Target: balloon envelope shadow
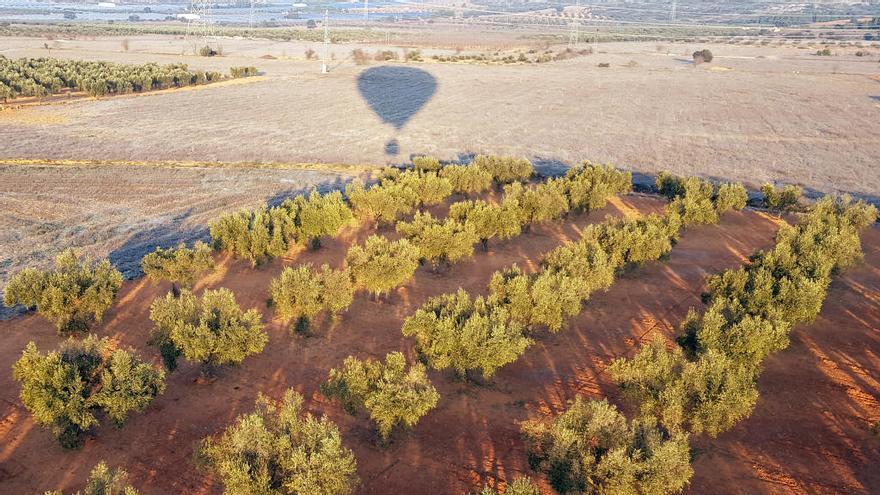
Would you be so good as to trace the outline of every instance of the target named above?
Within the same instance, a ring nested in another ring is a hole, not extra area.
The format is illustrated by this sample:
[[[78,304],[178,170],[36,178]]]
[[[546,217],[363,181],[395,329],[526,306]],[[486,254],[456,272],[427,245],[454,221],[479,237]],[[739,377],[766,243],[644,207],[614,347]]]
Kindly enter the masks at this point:
[[[369,106],[384,122],[392,125],[399,131],[435,94],[437,87],[437,81],[431,74],[423,70],[409,67],[387,66],[380,66],[365,70],[358,76],[358,88],[361,95]]]

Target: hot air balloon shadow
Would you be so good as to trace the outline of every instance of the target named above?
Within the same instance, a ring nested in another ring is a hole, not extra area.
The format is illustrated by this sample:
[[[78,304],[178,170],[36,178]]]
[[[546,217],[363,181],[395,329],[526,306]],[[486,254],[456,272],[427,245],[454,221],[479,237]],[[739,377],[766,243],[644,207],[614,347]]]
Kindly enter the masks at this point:
[[[423,70],[410,67],[388,66],[381,66],[365,70],[358,76],[358,88],[361,95],[369,106],[384,123],[390,124],[399,132],[406,124],[433,96],[437,88],[436,79],[429,73]],[[389,155],[398,155],[400,148],[396,138],[392,138],[385,144],[385,153]]]

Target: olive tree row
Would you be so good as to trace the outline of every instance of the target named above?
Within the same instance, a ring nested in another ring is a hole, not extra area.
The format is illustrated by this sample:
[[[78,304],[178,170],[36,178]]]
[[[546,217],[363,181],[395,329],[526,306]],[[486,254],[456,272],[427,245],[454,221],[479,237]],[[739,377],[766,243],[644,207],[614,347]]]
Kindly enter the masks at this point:
[[[210,223],[210,231],[214,247],[217,251],[228,251],[236,256],[250,260],[255,265],[286,254],[295,242],[311,245],[314,249],[320,247],[322,237],[335,236],[343,227],[351,222],[353,216],[341,193],[336,191],[322,195],[314,191],[308,197],[300,195],[295,198],[285,200],[280,206],[254,210],[245,209],[232,213],[224,214]]]
[[[813,321],[819,313],[833,274],[857,261],[861,255],[859,232],[877,219],[877,208],[860,202],[826,197],[815,204],[803,220],[793,227],[785,226],[778,231],[774,249],[755,253],[747,266],[723,272],[709,279],[706,300],[709,308],[701,315],[692,310],[680,327],[679,347],[670,351],[662,341],[655,342],[641,350],[634,358],[613,363],[611,371],[624,393],[640,406],[642,411],[656,416],[667,429],[687,429],[695,433],[705,432],[714,436],[728,429],[751,413],[758,396],[756,379],[767,356],[787,347],[789,330],[796,324]]]
[[[657,189],[671,200],[669,209],[675,211],[681,218],[684,225],[701,224],[712,224],[717,222],[720,215],[730,210],[740,210],[745,207],[748,199],[747,192],[741,184],[716,184],[693,177],[687,178],[675,176],[667,172],[662,172],[657,176],[656,183]]]
[[[477,236],[472,226],[449,217],[444,221],[437,220],[429,213],[417,212],[410,222],[399,221],[396,226],[396,230],[413,244],[418,249],[421,262],[430,262],[435,269],[442,264],[448,265],[456,263],[460,259],[470,257],[473,253],[474,245],[477,241]]]
[[[84,432],[99,423],[97,415],[99,411],[119,426],[124,424],[131,411],[142,412],[165,388],[165,372],[143,361],[130,350],[117,349],[108,339],[90,335],[80,341],[71,338],[54,351],[43,355],[31,341],[24,350],[21,357],[13,366],[13,377],[21,386],[21,400],[38,425],[50,427],[60,444],[66,448],[78,448],[82,443]]]
[[[119,94],[202,84],[221,80],[225,77],[218,72],[192,71],[184,64],[159,65],[155,63],[138,64],[118,64],[109,62],[64,60],[49,58],[30,58],[10,59],[0,55],[0,100],[12,99],[18,96],[30,96],[41,97],[58,93],[65,89],[86,92],[93,96],[100,96],[111,93]],[[231,71],[231,77],[244,77],[252,74],[239,71]]]

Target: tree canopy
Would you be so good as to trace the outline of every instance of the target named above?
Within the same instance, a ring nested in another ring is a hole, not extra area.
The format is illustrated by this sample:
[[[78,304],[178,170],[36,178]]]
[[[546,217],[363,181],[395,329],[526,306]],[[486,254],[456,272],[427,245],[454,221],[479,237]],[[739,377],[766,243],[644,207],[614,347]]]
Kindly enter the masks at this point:
[[[410,241],[419,251],[421,260],[430,261],[436,267],[440,264],[452,264],[473,254],[473,247],[477,240],[476,234],[468,224],[449,218],[443,221],[437,220],[428,212],[417,212],[411,222],[398,222],[396,227],[397,231]]]
[[[260,314],[256,309],[242,310],[235,300],[234,294],[228,289],[205,290],[200,299],[188,290],[182,290],[178,298],[170,293],[153,301],[150,317],[155,326],[151,343],[158,346],[168,369],[175,370],[178,356],[183,355],[187,360],[201,363],[205,372],[210,373],[215,366],[240,364],[247,356],[262,352],[268,340],[268,335],[264,332]]]
[[[297,329],[307,329],[309,321],[322,311],[328,311],[332,316],[349,307],[353,300],[354,286],[347,270],[333,270],[325,263],[320,270],[314,270],[310,263],[293,267],[286,267],[279,276],[271,282],[271,290],[272,303],[278,316],[283,320],[298,319]]]
[[[216,438],[210,437],[203,440],[197,451],[197,459],[223,483],[226,493],[281,495],[349,495],[358,484],[355,458],[351,450],[344,447],[337,426],[325,417],[317,419],[310,414],[303,414],[303,397],[290,388],[279,403],[259,394],[254,412],[240,416]]]
[[[128,475],[126,471],[120,468],[111,469],[104,461],[100,461],[91,471],[83,491],[77,491],[75,495],[138,495],[137,490],[127,483]],[[43,495],[63,495],[62,491],[48,491]]]
[[[122,283],[122,274],[105,259],[94,264],[89,258],[81,259],[73,249],[67,249],[56,257],[54,270],[43,271],[31,268],[27,268],[12,276],[4,291],[4,305],[9,306],[20,304],[32,309],[36,308],[37,312],[55,324],[59,332],[86,331],[93,322],[100,322],[105,311],[111,306]]]
[[[420,254],[419,249],[405,239],[390,241],[382,236],[373,235],[365,240],[364,246],[357,245],[350,248],[346,257],[346,263],[356,287],[364,289],[378,296],[404,284],[412,277],[418,267]]]
[[[491,377],[497,369],[518,359],[532,341],[524,336],[522,325],[511,320],[506,309],[487,304],[482,297],[472,298],[460,288],[456,293],[439,296],[431,299],[404,322],[402,329],[403,335],[416,337],[416,349],[432,368],[439,370],[452,368],[459,377],[465,377],[468,370],[480,370],[485,378]]]
[[[109,339],[89,335],[81,341],[71,338],[54,351],[44,354],[40,353],[33,341],[29,343],[13,367],[13,377],[21,386],[21,400],[38,425],[50,427],[61,445],[67,448],[75,448],[81,445],[83,433],[98,422],[97,412],[101,412],[118,426],[123,425],[131,411],[141,412],[165,389],[164,372],[141,360],[130,350],[116,349]]]
[[[175,249],[157,247],[155,251],[144,256],[141,262],[141,266],[146,276],[154,281],[167,281],[187,287],[192,287],[197,277],[202,273],[213,270],[214,264],[211,247],[203,242],[199,241],[194,244],[193,248],[188,248],[183,244],[178,245]]]
[[[687,434],[681,433],[669,434],[658,428],[650,417],[642,418],[629,423],[617,409],[606,401],[585,400],[578,396],[573,404],[550,424],[528,420],[522,424],[522,431],[529,453],[531,467],[547,474],[553,487],[561,493],[580,493],[599,494],[614,493],[659,495],[679,492],[687,484],[693,473],[690,463],[690,451]]]
[[[363,409],[367,410],[371,418],[377,425],[379,433],[383,441],[387,441],[394,427],[398,425],[413,426],[438,403],[439,395],[427,376],[424,365],[416,363],[407,369],[406,359],[401,352],[393,352],[387,355],[384,362],[371,359],[362,360],[349,356],[345,360],[341,369],[331,369],[327,382],[321,385],[321,392],[329,398],[339,400],[346,411],[353,415]]]

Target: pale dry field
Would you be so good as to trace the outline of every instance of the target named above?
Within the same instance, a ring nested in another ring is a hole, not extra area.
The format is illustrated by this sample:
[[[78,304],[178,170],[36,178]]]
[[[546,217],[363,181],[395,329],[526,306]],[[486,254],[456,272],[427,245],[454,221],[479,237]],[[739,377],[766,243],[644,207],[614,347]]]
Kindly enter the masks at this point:
[[[185,62],[196,68],[224,69],[234,65],[256,65],[265,76],[242,83],[138,96],[127,96],[0,111],[0,158],[39,158],[78,159],[397,163],[406,161],[411,154],[426,153],[449,159],[472,153],[518,154],[550,164],[591,159],[650,174],[665,168],[683,174],[743,181],[754,187],[765,181],[797,182],[820,192],[849,192],[875,201],[880,194],[880,176],[874,169],[880,150],[880,64],[880,48],[870,47],[870,57],[855,57],[856,47],[834,47],[835,57],[814,56],[816,47],[708,45],[717,56],[714,64],[693,66],[688,55],[703,44],[618,43],[596,45],[596,55],[542,65],[482,65],[419,63],[385,65],[414,69],[416,76],[395,73],[377,84],[389,87],[385,118],[374,112],[359,90],[359,75],[382,64],[355,65],[348,55],[357,46],[373,54],[380,46],[333,45],[332,73],[318,74],[319,62],[304,60],[304,50],[321,47],[310,43],[223,39],[224,56],[211,59],[180,55],[182,40],[172,37],[149,36],[129,39],[129,52],[123,51],[120,38],[50,41],[52,56],[138,62]],[[43,39],[2,39],[0,53],[9,57],[46,55]],[[426,101],[416,109],[408,107],[413,99]],[[396,139],[397,151],[385,146]]]

